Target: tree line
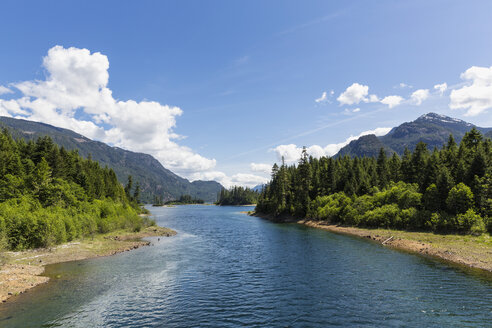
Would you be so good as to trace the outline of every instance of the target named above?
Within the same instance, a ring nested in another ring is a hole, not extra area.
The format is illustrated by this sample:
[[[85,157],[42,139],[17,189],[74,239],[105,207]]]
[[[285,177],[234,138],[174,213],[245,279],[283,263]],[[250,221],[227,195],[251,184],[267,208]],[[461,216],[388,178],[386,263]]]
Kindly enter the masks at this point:
[[[39,138],[35,141],[14,140],[6,129],[0,133],[0,248],[15,250],[29,248],[43,247],[68,241],[97,233],[103,233],[118,229],[128,229],[137,230],[151,222],[138,216],[140,209],[138,205],[139,190],[137,185],[133,193],[131,184],[124,189],[117,179],[115,172],[111,169],[102,167],[90,158],[84,159],[75,151],[68,151],[62,147],[58,147],[49,136]]]
[[[259,193],[252,189],[239,186],[235,186],[228,189],[223,188],[218,194],[216,204],[225,206],[230,205],[248,205],[257,203]]]
[[[256,212],[278,216],[292,216],[317,220],[327,220],[331,223],[367,227],[376,227],[480,234],[486,231],[492,232],[492,142],[474,128],[464,136],[459,145],[455,141],[452,135],[441,149],[428,150],[426,144],[420,141],[412,152],[407,147],[401,157],[395,153],[388,156],[382,147],[377,157],[350,157],[346,156],[334,158],[322,157],[318,159],[309,156],[305,148],[297,165],[273,164],[271,180],[259,196]]]
[[[153,206],[172,205],[182,205],[201,204],[205,204],[205,202],[203,199],[191,197],[191,195],[190,195],[184,194],[186,195],[181,195],[178,199],[174,200],[169,200],[163,204],[162,199],[161,199],[157,197],[155,200],[156,202],[152,204]]]

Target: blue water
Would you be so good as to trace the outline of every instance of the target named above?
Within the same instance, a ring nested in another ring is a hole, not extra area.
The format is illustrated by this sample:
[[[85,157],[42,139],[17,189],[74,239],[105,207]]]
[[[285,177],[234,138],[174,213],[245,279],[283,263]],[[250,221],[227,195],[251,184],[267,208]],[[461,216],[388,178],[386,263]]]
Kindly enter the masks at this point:
[[[490,277],[477,275],[433,260],[392,250],[367,241],[292,224],[275,224],[239,213],[249,207],[180,206],[173,208],[150,208],[160,225],[178,230],[178,235],[168,238],[151,238],[155,245],[109,257],[47,266],[46,274],[52,277],[51,281],[0,306],[0,327],[320,327],[341,326],[392,327],[472,327],[492,325],[492,284]]]

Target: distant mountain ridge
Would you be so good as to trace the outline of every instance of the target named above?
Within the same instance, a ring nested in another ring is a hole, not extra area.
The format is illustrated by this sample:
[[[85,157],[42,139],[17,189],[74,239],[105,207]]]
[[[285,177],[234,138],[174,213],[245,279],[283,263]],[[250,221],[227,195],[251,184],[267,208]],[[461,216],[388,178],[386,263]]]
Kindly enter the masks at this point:
[[[139,182],[142,190],[141,197],[143,202],[151,202],[154,195],[160,196],[165,200],[177,199],[184,194],[210,202],[214,202],[223,185],[215,181],[197,181],[191,182],[179,176],[162,166],[160,162],[150,155],[142,153],[133,152],[116,147],[112,147],[104,143],[92,140],[73,131],[43,123],[0,116],[0,126],[8,128],[13,137],[17,139],[33,140],[43,136],[50,136],[56,144],[70,150],[77,149],[82,156],[86,158],[90,155],[92,159],[100,163],[103,167],[107,165],[114,170],[120,182],[125,184],[129,175],[133,176],[134,183]]]
[[[456,142],[460,142],[465,133],[469,131],[474,127],[484,134],[487,137],[492,137],[492,128],[485,128],[476,126],[462,120],[435,113],[428,113],[411,122],[404,123],[392,129],[388,134],[378,137],[374,135],[369,135],[363,136],[351,142],[340,150],[336,156],[342,156],[346,155],[353,156],[365,156],[370,157],[377,156],[382,146],[388,154],[395,152],[401,156],[406,146],[410,150],[414,149],[418,142],[423,141],[431,151],[435,147],[441,148],[448,140],[450,133],[454,136]]]

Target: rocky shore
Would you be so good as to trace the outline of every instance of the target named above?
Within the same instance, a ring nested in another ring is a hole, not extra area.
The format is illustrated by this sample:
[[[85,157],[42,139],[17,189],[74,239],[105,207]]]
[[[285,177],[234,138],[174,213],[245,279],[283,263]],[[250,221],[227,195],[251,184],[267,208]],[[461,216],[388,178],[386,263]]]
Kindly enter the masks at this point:
[[[132,232],[122,231],[96,236],[48,248],[30,250],[15,252],[4,252],[0,253],[2,265],[0,267],[0,301],[4,302],[12,296],[23,293],[40,284],[48,282],[49,278],[42,275],[45,265],[112,255],[141,247],[150,245],[150,242],[141,239],[147,237],[168,237],[177,234],[172,229],[155,226],[151,226],[139,232]]]

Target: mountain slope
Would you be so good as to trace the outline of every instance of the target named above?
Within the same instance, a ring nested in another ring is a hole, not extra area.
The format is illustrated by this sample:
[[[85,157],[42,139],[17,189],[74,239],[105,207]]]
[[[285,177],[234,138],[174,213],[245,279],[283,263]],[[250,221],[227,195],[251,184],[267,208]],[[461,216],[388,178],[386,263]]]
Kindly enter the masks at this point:
[[[394,152],[392,149],[383,144],[381,140],[376,136],[376,135],[372,134],[363,136],[356,140],[351,141],[348,145],[344,147],[338,152],[336,156],[343,156],[347,155],[352,157],[355,156],[359,156],[374,157],[378,156],[380,149],[383,148],[385,149],[387,154]]]
[[[406,146],[412,151],[420,140],[426,143],[428,148],[432,150],[435,146],[439,148],[448,141],[449,135],[452,134],[457,142],[461,140],[465,133],[469,131],[474,127],[487,136],[492,136],[492,128],[485,128],[479,127],[461,120],[434,113],[429,113],[419,117],[415,121],[403,123],[399,126],[392,129],[387,135],[379,137],[374,136],[364,136],[352,142],[348,145],[342,148],[337,155],[364,156],[377,156],[381,147],[385,147],[388,153],[395,152],[402,155]]]
[[[22,138],[29,140],[34,140],[42,136],[50,136],[56,144],[70,150],[77,149],[84,158],[91,155],[92,159],[98,161],[101,165],[113,168],[120,182],[125,184],[129,175],[133,175],[134,183],[139,182],[142,190],[142,201],[150,202],[155,194],[166,200],[179,198],[183,194],[188,194],[193,197],[202,199],[206,201],[215,201],[218,193],[223,187],[215,181],[196,181],[192,183],[165,168],[154,158],[150,155],[128,151],[117,147],[112,147],[104,143],[92,140],[70,130],[56,127],[47,124],[24,120],[5,117],[0,117],[0,126],[8,128],[13,137],[17,139]]]

